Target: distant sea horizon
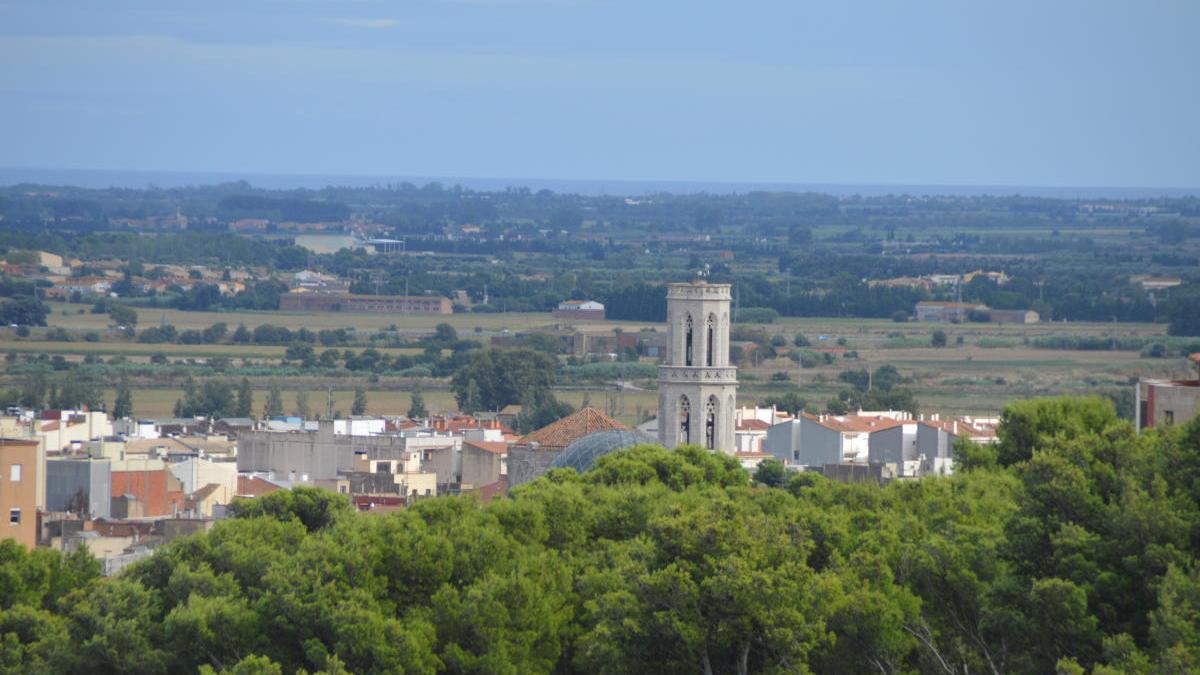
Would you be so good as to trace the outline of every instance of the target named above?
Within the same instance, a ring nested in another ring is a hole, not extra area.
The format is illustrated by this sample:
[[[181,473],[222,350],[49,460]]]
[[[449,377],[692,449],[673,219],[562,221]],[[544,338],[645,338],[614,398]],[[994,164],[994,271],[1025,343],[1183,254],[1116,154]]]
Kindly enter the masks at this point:
[[[327,187],[368,187],[409,182],[419,186],[438,181],[447,187],[457,185],[479,191],[497,191],[509,188],[525,188],[591,196],[645,196],[659,193],[690,194],[703,193],[724,194],[760,191],[824,193],[840,197],[856,196],[872,197],[892,195],[930,196],[1023,196],[1068,199],[1127,199],[1174,198],[1200,195],[1200,188],[1166,187],[1026,186],[1018,185],[823,183],[752,181],[693,181],[677,180],[506,178],[483,177],[321,174],[304,174],[204,171],[144,171],[97,169],[13,168],[0,167],[0,186],[31,184],[99,189],[111,187],[138,189],[150,187],[174,188],[244,181],[259,189],[319,189]]]

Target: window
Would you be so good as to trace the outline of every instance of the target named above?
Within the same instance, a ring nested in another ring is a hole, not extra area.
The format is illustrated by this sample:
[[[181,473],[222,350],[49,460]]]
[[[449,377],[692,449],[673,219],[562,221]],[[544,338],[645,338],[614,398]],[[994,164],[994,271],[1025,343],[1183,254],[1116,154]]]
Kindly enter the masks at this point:
[[[711,450],[715,449],[715,426],[717,402],[715,397],[710,397],[706,405],[705,445],[707,449]]]
[[[690,402],[687,396],[682,396],[680,400],[680,433],[679,438],[680,444],[690,444]]]
[[[691,316],[688,315],[685,322],[685,366],[693,366],[693,324]]]
[[[714,364],[714,337],[715,333],[714,326],[714,318],[711,314],[706,321],[706,365],[711,368]]]
[[[10,466],[10,481],[15,482],[20,482],[22,479],[22,464],[14,464]]]
[[[10,523],[15,525],[20,524],[21,520],[21,510],[18,508],[10,509]]]
[[[1174,414],[1172,410],[1164,410],[1164,421],[1166,425],[1172,425],[1174,422]]]

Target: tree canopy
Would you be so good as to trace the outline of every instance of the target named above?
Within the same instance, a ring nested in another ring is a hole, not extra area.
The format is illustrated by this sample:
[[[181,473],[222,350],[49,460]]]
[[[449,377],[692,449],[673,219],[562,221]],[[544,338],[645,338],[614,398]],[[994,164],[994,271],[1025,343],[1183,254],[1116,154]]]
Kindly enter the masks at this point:
[[[470,496],[424,499],[395,514],[354,515],[341,495],[304,487],[234,504],[233,515],[205,533],[175,541],[114,579],[101,579],[90,556],[0,544],[0,666],[11,672],[294,672],[712,673],[787,672],[1004,672],[1125,673],[1191,672],[1200,666],[1200,567],[1200,421],[1138,435],[1102,401],[1029,400],[1009,407],[993,462],[964,463],[957,475],[888,484],[844,484],[766,464],[753,483],[734,458],[687,446],[670,451],[647,444],[604,455],[587,474],[560,468],[485,505]]]
[[[451,382],[460,410],[498,410],[510,404],[518,404],[528,399],[543,400],[555,382],[557,363],[554,358],[542,352],[528,349],[490,349],[472,351],[470,361],[456,372]]]

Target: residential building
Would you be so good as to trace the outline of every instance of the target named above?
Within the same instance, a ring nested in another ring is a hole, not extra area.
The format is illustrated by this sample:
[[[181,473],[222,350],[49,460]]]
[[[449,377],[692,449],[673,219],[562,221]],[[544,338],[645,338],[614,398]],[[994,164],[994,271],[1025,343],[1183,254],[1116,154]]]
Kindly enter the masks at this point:
[[[219,504],[229,504],[238,491],[237,464],[231,461],[213,461],[196,457],[190,457],[181,461],[170,463],[169,471],[179,480],[185,493],[192,494],[210,485],[216,485],[217,488],[212,497]]]
[[[1163,290],[1182,285],[1183,282],[1181,278],[1172,276],[1168,277],[1157,277],[1146,275],[1135,275],[1130,277],[1130,283],[1140,285],[1145,290]]]
[[[972,312],[986,312],[989,308],[983,304],[934,301],[919,301],[914,308],[917,321],[928,322],[966,322]]]
[[[477,488],[495,483],[507,476],[507,465],[508,443],[502,441],[464,440],[462,447],[462,484],[464,489]]]
[[[1155,427],[1186,423],[1199,414],[1200,406],[1200,352],[1188,357],[1198,368],[1197,379],[1168,380],[1141,378],[1135,388],[1136,404],[1136,422],[1138,430]]]
[[[770,424],[762,420],[754,418],[747,418],[739,422],[735,431],[735,451],[739,456],[748,453],[758,453],[762,451]]]
[[[902,424],[906,414],[890,412],[884,413],[866,413],[855,415],[812,415],[802,413],[795,418],[772,426],[768,429],[763,449],[787,464],[812,467],[849,462],[868,462],[870,450],[870,433]]]
[[[239,434],[238,471],[243,474],[256,474],[281,483],[319,484],[326,482],[334,486],[351,474],[376,471],[383,461],[395,470],[403,463],[406,474],[419,473],[412,463],[419,462],[419,472],[433,475],[438,489],[460,482],[462,436],[444,435],[428,430],[413,430],[409,432],[369,435],[335,434],[332,421],[322,420],[315,431],[250,431]]]
[[[173,516],[186,510],[185,497],[182,482],[170,472],[167,463],[162,460],[147,457],[112,461],[111,516],[118,519]]]
[[[92,518],[109,518],[111,513],[111,493],[112,481],[111,460],[74,457],[52,457],[46,459],[46,499],[45,510],[49,512],[84,514]]]
[[[1033,310],[1025,309],[1014,309],[1010,310],[990,309],[988,313],[989,320],[994,323],[1031,324],[1037,323],[1041,320],[1039,313]]]
[[[38,498],[39,486],[43,480],[42,471],[44,456],[37,440],[0,438],[0,539],[13,539],[28,548],[35,547],[38,539],[40,502]]]

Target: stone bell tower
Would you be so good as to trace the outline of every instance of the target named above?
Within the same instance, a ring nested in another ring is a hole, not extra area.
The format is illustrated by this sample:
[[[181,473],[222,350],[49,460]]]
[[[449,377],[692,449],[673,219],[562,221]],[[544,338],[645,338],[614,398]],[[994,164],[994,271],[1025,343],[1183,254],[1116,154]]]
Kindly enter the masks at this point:
[[[659,391],[658,433],[660,442],[667,448],[690,444],[730,454],[734,453],[737,379],[736,368],[729,365],[729,336],[731,293],[731,284],[713,284],[699,280],[689,283],[668,284],[667,299],[668,342],[666,362],[659,367],[658,387]]]

